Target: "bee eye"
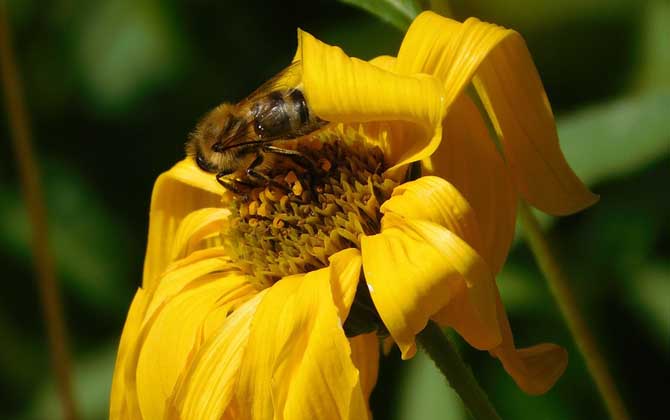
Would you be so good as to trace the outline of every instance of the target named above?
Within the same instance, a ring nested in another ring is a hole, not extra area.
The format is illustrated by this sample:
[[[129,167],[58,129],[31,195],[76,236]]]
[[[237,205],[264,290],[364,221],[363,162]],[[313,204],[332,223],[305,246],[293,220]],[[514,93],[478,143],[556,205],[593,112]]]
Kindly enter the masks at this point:
[[[200,169],[207,172],[216,172],[214,167],[208,162],[206,161],[202,155],[198,152],[196,155],[195,161]]]

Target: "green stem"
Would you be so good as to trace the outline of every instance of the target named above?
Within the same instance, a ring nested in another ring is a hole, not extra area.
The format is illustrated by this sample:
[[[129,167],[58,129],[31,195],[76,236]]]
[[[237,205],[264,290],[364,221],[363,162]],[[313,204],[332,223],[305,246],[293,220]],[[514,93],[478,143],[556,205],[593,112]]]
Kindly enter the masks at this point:
[[[62,407],[64,420],[75,420],[78,416],[73,394],[70,367],[70,356],[66,339],[67,335],[55,274],[55,265],[48,243],[48,233],[45,206],[39,178],[39,169],[35,161],[31,143],[29,118],[24,105],[21,84],[11,43],[6,1],[0,0],[0,69],[7,113],[25,201],[31,226],[32,239],[31,243],[40,294],[49,341],[49,352],[56,379],[56,384]]]
[[[458,394],[475,420],[500,420],[499,416],[490,402],[487,395],[479,385],[470,370],[461,358],[456,350],[438,325],[431,320],[424,330],[417,335],[418,341],[445,377],[451,386]]]
[[[598,349],[595,340],[581,314],[571,290],[567,279],[554,256],[548,243],[534,214],[526,203],[520,202],[520,218],[527,240],[538,264],[546,279],[563,316],[576,343],[585,360],[587,368],[594,380],[600,394],[612,419],[621,420],[626,420],[630,418],[607,367],[604,359]]]

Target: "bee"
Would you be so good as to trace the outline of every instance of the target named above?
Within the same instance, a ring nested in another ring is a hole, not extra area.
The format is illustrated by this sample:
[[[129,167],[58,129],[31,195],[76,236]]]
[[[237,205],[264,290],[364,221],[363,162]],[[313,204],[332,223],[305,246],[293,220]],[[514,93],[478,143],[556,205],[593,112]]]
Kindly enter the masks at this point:
[[[273,166],[279,157],[289,158],[308,172],[315,167],[311,160],[297,151],[283,148],[273,144],[281,140],[295,139],[311,133],[324,126],[328,122],[319,118],[310,110],[302,90],[300,67],[299,62],[294,62],[247,97],[236,104],[224,103],[213,109],[198,123],[187,144],[187,154],[193,156],[198,166],[204,171],[216,174],[217,181],[226,188],[237,194],[241,194],[241,187],[274,183],[265,172]],[[241,173],[242,177],[226,178],[230,175]]]

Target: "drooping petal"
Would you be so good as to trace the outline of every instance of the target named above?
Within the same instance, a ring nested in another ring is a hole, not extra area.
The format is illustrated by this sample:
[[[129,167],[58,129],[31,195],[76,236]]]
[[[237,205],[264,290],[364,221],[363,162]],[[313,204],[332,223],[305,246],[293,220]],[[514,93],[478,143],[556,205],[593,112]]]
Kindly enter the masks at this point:
[[[444,95],[442,84],[433,77],[423,74],[403,76],[385,70],[377,66],[361,60],[349,57],[339,48],[322,43],[306,32],[298,31],[299,42],[297,58],[301,60],[305,96],[312,111],[324,120],[342,123],[361,123],[375,121],[402,121],[407,125],[413,126],[413,137],[399,135],[389,136],[386,149],[388,161],[393,168],[431,155],[440,143],[442,133],[441,126],[445,110],[443,99]]]
[[[567,163],[560,149],[553,115],[541,81],[523,39],[517,32],[470,18],[462,24],[430,12],[424,12],[414,20],[403,41],[396,62],[395,71],[401,74],[429,73],[443,80],[446,93],[446,103],[449,108],[472,80],[500,137],[516,188],[528,202],[547,213],[561,215],[576,212],[594,203],[597,199],[576,176]]]
[[[158,177],[154,186],[151,202],[149,230],[147,248],[144,267],[143,286],[149,292],[156,287],[158,278],[170,262],[171,249],[179,223],[191,212],[204,207],[217,207],[221,201],[221,195],[225,190],[216,182],[215,177],[200,170],[191,158],[187,158],[178,163],[172,168]]]
[[[509,171],[489,134],[480,112],[466,94],[462,94],[456,100],[445,120],[443,140],[436,152],[423,162],[429,161],[424,167],[425,173],[440,176],[455,186],[473,208],[479,225],[484,249],[478,249],[489,265],[494,275],[498,273],[506,260],[514,235],[516,221],[517,193],[512,181]]]
[[[240,411],[240,419],[302,419],[325,418],[340,419],[367,418],[367,411],[358,371],[352,361],[350,345],[344,334],[331,293],[330,272],[327,268],[300,275],[283,278],[272,286],[259,306],[254,317],[248,343],[241,365],[237,401]]]
[[[125,380],[125,374],[129,361],[129,353],[139,335],[144,313],[148,304],[147,294],[141,287],[137,292],[131,304],[122,333],[114,369],[110,400],[110,412],[109,416],[110,420],[116,420],[137,419],[142,417],[138,406],[136,398],[128,398],[129,394],[129,390]]]
[[[196,354],[183,375],[175,386],[175,391],[168,404],[169,408],[169,419],[177,420],[186,419],[220,419],[229,407],[237,382],[242,357],[247,344],[251,322],[258,305],[267,292],[267,289],[262,291],[236,309],[232,314],[211,337],[202,349]]]
[[[455,297],[464,283],[476,314],[485,333],[461,331],[464,338],[477,347],[492,348],[500,342],[500,335],[495,312],[495,286],[488,266],[475,250],[454,233],[435,223],[427,221],[403,219],[392,213],[387,213],[382,220],[382,233],[363,237],[361,242],[364,271],[372,299],[384,323],[401,350],[403,359],[411,358],[416,350],[415,337],[425,326],[428,320],[446,307]],[[475,342],[482,337],[486,337],[485,342]]]
[[[565,349],[555,344],[545,343],[526,348],[516,349],[509,322],[507,318],[503,304],[498,293],[497,300],[497,306],[498,316],[502,331],[502,343],[497,347],[489,352],[501,361],[505,369],[524,392],[533,395],[538,395],[547,392],[561,376],[567,367],[568,355]]]

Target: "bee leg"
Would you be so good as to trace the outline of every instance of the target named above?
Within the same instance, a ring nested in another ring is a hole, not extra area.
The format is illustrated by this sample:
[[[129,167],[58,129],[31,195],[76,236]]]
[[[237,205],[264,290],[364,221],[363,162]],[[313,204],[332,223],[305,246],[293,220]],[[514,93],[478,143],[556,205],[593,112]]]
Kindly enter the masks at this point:
[[[216,175],[217,182],[225,188],[237,195],[244,195],[243,191],[242,191],[238,185],[239,184],[245,185],[244,183],[238,180],[225,179],[224,177],[230,174],[226,172],[221,172]]]
[[[312,159],[301,153],[297,151],[293,150],[285,149],[278,147],[270,145],[263,145],[263,151],[270,153],[278,154],[289,158],[295,162],[295,163],[304,168],[310,173],[316,173],[320,172],[316,164]]]
[[[246,173],[249,178],[257,180],[263,180],[256,185],[258,186],[265,186],[269,185],[282,190],[287,193],[291,191],[287,187],[278,183],[272,179],[267,175],[255,170],[263,161],[263,155],[259,153],[246,170]]]
[[[262,150],[269,153],[272,153],[288,157],[298,165],[306,170],[307,175],[310,188],[313,189],[315,184],[314,176],[323,172],[318,168],[316,163],[309,157],[297,151],[282,148],[270,145],[264,145]]]

